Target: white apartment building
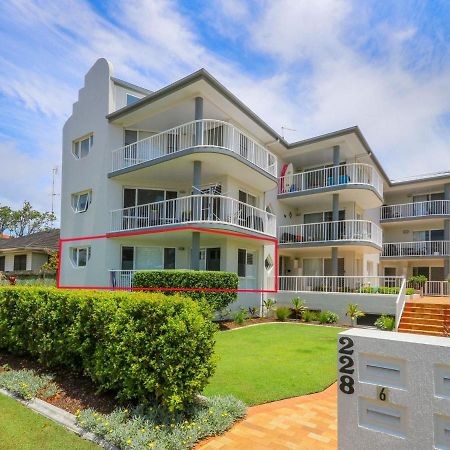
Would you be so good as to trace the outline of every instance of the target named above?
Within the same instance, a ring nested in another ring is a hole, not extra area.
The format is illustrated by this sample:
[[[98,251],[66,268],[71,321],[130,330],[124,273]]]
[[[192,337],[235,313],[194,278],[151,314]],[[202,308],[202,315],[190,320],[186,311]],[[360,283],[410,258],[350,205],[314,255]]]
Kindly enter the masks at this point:
[[[154,93],[114,77],[111,63],[100,58],[89,71],[63,132],[63,153],[61,223],[62,252],[60,274],[60,286],[132,287],[133,271],[151,269],[225,270],[238,273],[242,290],[273,290],[276,266],[274,238],[279,240],[279,289],[291,292],[311,289],[311,283],[325,276],[355,277],[400,276],[427,272],[432,279],[448,277],[450,270],[450,174],[396,183],[390,181],[357,127],[294,143],[288,143],[205,70],[200,70]],[[258,305],[262,298],[260,293],[240,293],[239,304]]]

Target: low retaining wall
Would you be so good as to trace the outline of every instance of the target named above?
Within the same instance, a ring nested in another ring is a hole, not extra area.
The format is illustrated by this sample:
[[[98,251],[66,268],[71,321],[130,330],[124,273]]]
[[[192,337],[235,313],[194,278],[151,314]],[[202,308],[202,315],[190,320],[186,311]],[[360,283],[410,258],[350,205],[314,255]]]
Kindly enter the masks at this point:
[[[404,449],[412,450],[433,449],[450,449],[450,338],[436,337],[361,329],[353,329],[339,334],[338,343],[338,427],[339,450],[368,450]]]
[[[291,306],[291,299],[295,297],[301,297],[305,302],[305,304],[309,309],[335,312],[340,316],[339,324],[350,324],[350,320],[345,314],[350,303],[357,304],[362,311],[369,314],[387,314],[395,316],[397,295],[383,294],[337,293],[330,293],[305,291],[303,292],[280,292],[276,294],[268,294],[268,298],[272,298],[276,300],[278,305]]]

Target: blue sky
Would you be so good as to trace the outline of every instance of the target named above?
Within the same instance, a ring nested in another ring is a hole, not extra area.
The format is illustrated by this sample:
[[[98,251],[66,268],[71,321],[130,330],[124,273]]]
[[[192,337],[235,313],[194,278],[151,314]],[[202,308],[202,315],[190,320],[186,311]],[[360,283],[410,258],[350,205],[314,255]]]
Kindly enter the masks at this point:
[[[295,129],[286,133],[286,139],[293,141],[358,124],[390,177],[395,178],[450,169],[450,3],[446,1],[385,0],[381,1],[311,0],[212,0],[208,1],[116,0],[107,1],[69,0],[48,1],[32,0],[4,0],[0,5],[0,168],[0,203],[16,207],[26,199],[42,210],[51,209],[51,167],[60,166],[62,125],[70,113],[86,72],[99,56],[112,61],[117,77],[155,90],[202,67],[207,69],[276,130],[280,132],[282,126]]]

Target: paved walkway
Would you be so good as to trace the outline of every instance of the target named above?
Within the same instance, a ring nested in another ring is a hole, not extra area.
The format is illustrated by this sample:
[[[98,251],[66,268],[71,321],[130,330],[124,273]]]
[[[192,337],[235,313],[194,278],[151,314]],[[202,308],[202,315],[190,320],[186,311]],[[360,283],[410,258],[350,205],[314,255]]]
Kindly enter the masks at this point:
[[[439,304],[450,305],[450,296],[445,297],[431,296],[426,296],[422,297],[419,297],[408,300],[408,303],[433,304]]]
[[[207,450],[220,449],[226,450],[235,449],[243,450],[274,449],[302,449],[333,450],[337,449],[337,396],[336,383],[323,392],[269,403],[249,408],[248,414],[244,420],[238,423],[224,435],[211,439],[198,446],[197,449]]]

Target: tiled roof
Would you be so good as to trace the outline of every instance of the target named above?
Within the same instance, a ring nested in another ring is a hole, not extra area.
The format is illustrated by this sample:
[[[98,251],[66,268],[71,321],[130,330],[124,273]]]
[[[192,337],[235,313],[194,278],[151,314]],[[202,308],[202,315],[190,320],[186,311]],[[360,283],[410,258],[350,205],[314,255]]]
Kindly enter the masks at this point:
[[[0,251],[10,249],[34,249],[32,248],[41,249],[58,250],[59,245],[60,231],[59,229],[53,229],[51,230],[34,233],[26,236],[0,240]]]

